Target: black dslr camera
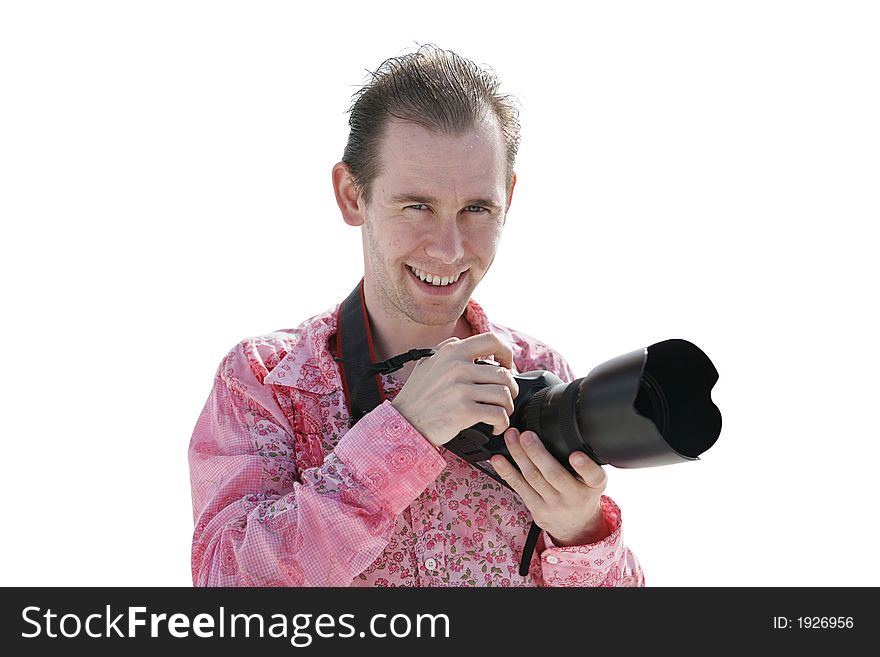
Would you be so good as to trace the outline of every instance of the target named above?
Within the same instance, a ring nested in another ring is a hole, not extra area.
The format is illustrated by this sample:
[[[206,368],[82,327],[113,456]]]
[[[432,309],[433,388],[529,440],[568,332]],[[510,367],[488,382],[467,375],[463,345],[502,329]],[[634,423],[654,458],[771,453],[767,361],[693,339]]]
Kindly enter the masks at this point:
[[[608,464],[621,468],[649,467],[695,460],[715,443],[721,431],[721,414],[709,395],[719,376],[711,361],[698,347],[683,339],[671,339],[619,356],[596,367],[586,376],[566,384],[550,371],[538,370],[515,375],[519,388],[509,425],[522,431],[531,430],[538,435],[550,453],[573,474],[568,458],[573,451],[583,451],[600,465]],[[516,467],[501,436],[494,436],[490,425],[479,423],[457,434],[445,447],[465,460],[487,471],[493,470],[487,460],[494,454],[502,454]]]

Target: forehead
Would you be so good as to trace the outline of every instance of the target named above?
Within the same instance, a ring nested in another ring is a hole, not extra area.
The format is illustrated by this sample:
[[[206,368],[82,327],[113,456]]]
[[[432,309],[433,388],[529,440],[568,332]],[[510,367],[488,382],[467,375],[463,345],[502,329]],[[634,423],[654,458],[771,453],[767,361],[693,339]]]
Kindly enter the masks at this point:
[[[380,151],[381,169],[376,181],[376,190],[381,196],[403,192],[474,194],[503,193],[506,176],[506,155],[503,138],[497,118],[486,118],[464,133],[451,135],[432,131],[414,123],[392,120],[387,124]]]

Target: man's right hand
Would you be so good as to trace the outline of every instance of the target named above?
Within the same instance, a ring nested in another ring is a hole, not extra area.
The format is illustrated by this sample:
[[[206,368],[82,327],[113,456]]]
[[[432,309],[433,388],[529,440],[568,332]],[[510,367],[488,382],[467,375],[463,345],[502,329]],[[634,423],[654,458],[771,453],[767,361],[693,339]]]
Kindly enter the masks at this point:
[[[513,367],[511,348],[492,333],[483,333],[462,340],[451,338],[439,344],[433,357],[420,359],[398,395],[391,403],[408,422],[434,445],[439,447],[454,438],[460,431],[481,421],[492,426],[494,435],[502,434],[509,426],[509,417],[514,411],[513,399],[518,395],[519,389],[511,371]],[[474,363],[478,357],[492,354],[500,366]]]

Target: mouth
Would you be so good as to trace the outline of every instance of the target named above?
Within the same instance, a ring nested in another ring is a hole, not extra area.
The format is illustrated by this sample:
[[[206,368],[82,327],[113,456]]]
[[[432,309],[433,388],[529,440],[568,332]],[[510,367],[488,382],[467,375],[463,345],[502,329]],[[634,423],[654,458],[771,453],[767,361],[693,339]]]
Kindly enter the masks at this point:
[[[462,280],[467,276],[469,269],[457,273],[453,275],[442,276],[430,273],[408,265],[407,266],[412,278],[420,289],[432,294],[445,294],[450,293],[462,285]]]

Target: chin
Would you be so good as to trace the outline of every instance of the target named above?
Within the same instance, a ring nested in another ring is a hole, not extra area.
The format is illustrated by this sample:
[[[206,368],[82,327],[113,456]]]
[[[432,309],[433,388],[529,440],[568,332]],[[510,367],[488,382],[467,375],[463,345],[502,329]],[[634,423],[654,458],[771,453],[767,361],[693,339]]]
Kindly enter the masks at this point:
[[[446,300],[441,304],[429,304],[408,295],[406,296],[403,310],[406,316],[416,323],[428,326],[441,326],[453,324],[458,321],[464,311],[470,294],[465,295],[463,290],[461,295]]]
[[[411,321],[422,326],[426,326],[447,327],[456,324],[462,313],[459,313],[448,317],[426,316],[415,314],[408,316]]]

